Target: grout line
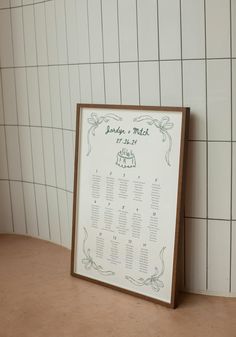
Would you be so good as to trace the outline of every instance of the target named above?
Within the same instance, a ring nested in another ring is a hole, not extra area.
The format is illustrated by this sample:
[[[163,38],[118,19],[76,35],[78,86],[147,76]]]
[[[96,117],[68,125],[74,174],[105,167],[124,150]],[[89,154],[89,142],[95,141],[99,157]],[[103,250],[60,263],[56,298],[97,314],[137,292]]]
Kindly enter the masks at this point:
[[[79,92],[79,101],[75,102],[78,103],[81,101],[81,89],[80,76],[79,65],[75,65],[77,72],[78,76]],[[76,127],[76,121],[77,108],[75,105],[74,108],[76,111],[72,112],[72,121],[74,121],[74,126],[72,122],[72,127]],[[80,9],[79,8],[78,1],[75,1],[75,9],[77,14]],[[80,48],[79,39],[78,42],[78,59],[80,59]],[[76,32],[80,31],[79,30],[79,25],[77,24],[76,28]],[[71,68],[69,69],[72,69],[73,65],[72,67],[70,63]],[[88,42],[89,44],[89,41]]]
[[[117,18],[118,34],[118,51],[119,61],[115,63],[118,63],[119,67],[119,80],[120,96],[120,103],[121,105],[123,100],[122,97],[122,85],[121,68],[121,64],[120,41],[120,31],[119,14],[119,0],[117,0],[116,5],[117,3]]]
[[[45,3],[48,2],[55,1],[53,0],[43,0],[45,1],[40,1],[35,3],[29,4],[23,4],[16,6],[11,6],[10,4],[10,7],[0,8],[0,12],[2,10],[7,10],[11,8],[11,9],[18,8],[22,8],[32,6],[39,4]]]
[[[27,68],[24,68],[25,72],[26,80],[26,84],[27,102],[27,106],[29,125],[31,122],[29,107],[29,92],[28,77],[28,73]],[[33,155],[32,136],[32,132],[31,128],[29,128],[30,134],[30,142],[31,160],[31,164],[33,179],[34,182],[35,180],[35,169],[33,163]],[[34,191],[34,198],[36,217],[37,227],[38,237],[39,235],[39,222],[37,202],[36,193],[36,189],[35,185],[33,185]],[[26,51],[25,34],[24,15],[23,10],[23,6],[21,10],[22,16],[23,34],[23,38],[24,44],[23,42],[24,52],[24,58],[26,64]]]
[[[43,163],[43,168],[44,180],[46,186],[46,170],[45,159],[45,155],[44,138],[42,128],[40,128],[41,130],[41,143],[42,147]],[[39,67],[37,67],[37,76],[38,94],[40,117],[40,123],[42,126],[42,110],[40,92],[40,88],[39,71]],[[35,5],[33,8],[34,28],[35,39],[36,47],[36,62],[38,65],[38,48],[36,28],[35,9]],[[51,241],[51,230],[50,226],[49,209],[48,196],[48,192],[46,188],[45,189],[46,198],[47,210],[48,230],[49,234],[49,238]]]
[[[193,219],[204,220],[221,221],[225,221],[230,222],[231,220],[232,219],[219,218],[205,217],[189,216],[185,216],[185,219]],[[235,221],[234,219],[233,221]]]
[[[140,83],[140,66],[139,62],[140,58],[139,47],[139,34],[138,29],[139,25],[138,18],[138,7],[137,0],[135,0],[136,16],[136,31],[137,53],[137,64],[138,80],[138,104],[141,105],[141,100]]]
[[[81,86],[80,71],[79,66],[77,66],[78,77],[79,87],[79,99],[81,103]],[[76,131],[77,130],[74,130],[74,134]],[[77,111],[76,109],[76,113],[77,115]],[[77,103],[79,103],[78,101]],[[68,131],[70,131],[69,129]]]
[[[163,62],[169,62],[186,61],[184,62],[190,61],[188,62],[195,61],[214,61],[231,60],[236,60],[236,57],[231,57],[233,58],[227,57],[222,57],[216,58],[210,57],[212,58],[184,58],[162,59],[130,60],[120,61],[122,60],[112,61],[107,61],[81,62],[61,63],[52,63],[47,65],[43,64],[39,64],[35,65],[36,64],[13,66],[3,66],[0,68],[5,69],[25,68],[34,67],[43,67],[47,66],[49,67],[66,66],[71,65],[69,66],[78,65],[95,65],[118,64],[135,63],[140,62],[138,63]]]
[[[230,58],[230,95],[231,117],[230,115],[231,121],[231,128],[230,132],[231,136],[231,146],[230,151],[231,151],[230,176],[230,182],[231,180],[230,189],[230,217],[231,221],[230,222],[230,251],[229,272],[229,291],[231,294],[232,290],[232,264],[233,236],[232,220],[233,216],[233,88],[233,83],[232,70],[233,72],[232,63],[232,2],[233,1],[229,0],[230,8]]]
[[[181,76],[181,102],[182,108],[184,105],[184,90],[183,85],[184,87],[183,68],[183,40],[182,33],[183,35],[182,24],[182,2],[183,1],[179,0],[179,14],[180,34],[180,56],[181,62],[180,60]],[[183,221],[183,265],[183,271],[184,275],[183,280],[183,286],[185,290],[186,284],[186,234],[185,221]],[[184,219],[185,217],[185,206],[183,211],[184,213]]]
[[[208,155],[208,91],[207,84],[208,86],[207,67],[207,42],[206,21],[206,15],[207,17],[206,8],[206,0],[204,0],[204,26],[205,46],[205,74],[206,94],[206,219],[207,217],[206,226],[206,290],[208,290],[208,275],[209,271],[208,260],[208,253],[209,255],[208,248],[209,250],[208,241],[209,232],[208,223],[208,218],[209,208],[208,199],[209,197],[208,192],[209,194],[208,187],[209,189],[208,182],[208,173],[209,175],[208,168],[208,164],[209,160]]]
[[[14,219],[13,215],[12,202],[12,196],[10,182],[9,162],[8,154],[7,141],[6,130],[6,126],[4,126],[5,147],[6,155],[7,173],[8,177],[7,181],[8,181],[9,194],[10,200],[11,216],[11,220],[13,234],[15,232]],[[3,85],[2,74],[2,70],[0,67],[0,79],[1,83],[2,99],[3,115],[3,119],[5,123],[5,108],[3,90]]]
[[[51,126],[45,126],[47,125],[42,126],[38,125],[22,124],[16,125],[18,124],[0,124],[0,126],[15,127],[17,126],[22,127],[36,128],[53,129],[58,130],[69,131],[73,133],[74,132],[75,134],[76,130],[72,129],[63,128]]]
[[[56,151],[55,138],[55,134],[54,129],[52,133],[53,141],[54,162],[55,179],[57,187],[57,195],[58,205],[59,225],[59,229],[60,241],[62,245],[62,221],[60,212],[59,199],[59,190],[61,190],[62,189],[58,187],[58,168],[56,162]],[[56,10],[55,1],[54,3],[54,12],[56,27],[56,46],[57,58],[59,62],[59,56],[58,39],[58,24]],[[60,83],[59,68],[59,64],[56,69],[57,71],[59,82],[59,91],[60,91]],[[65,12],[65,2],[64,4],[64,14]],[[61,99],[59,96],[60,102],[60,107],[61,105]],[[63,128],[58,128],[58,130],[63,130]],[[67,204],[67,213],[68,211],[68,202]],[[53,123],[53,115],[52,117],[52,125]],[[67,57],[68,59],[68,55],[67,53]],[[51,80],[50,78],[50,82],[51,84]],[[50,83],[50,87],[51,89],[51,85]],[[59,94],[61,97],[60,93]]]
[[[161,95],[162,97],[161,90],[161,72],[160,55],[160,35],[159,18],[159,3],[158,1],[160,0],[156,0],[157,12],[156,10],[157,18],[157,29],[158,45],[158,56],[157,54],[158,60],[158,65],[159,77],[158,81],[159,79],[159,98],[160,106],[162,106],[162,99]]]
[[[71,93],[70,78],[69,65],[70,67],[69,56],[68,40],[67,36],[68,36],[67,24],[66,13],[65,11],[65,16],[66,32],[66,40],[67,44],[66,42],[67,54],[67,65],[66,65],[68,77],[68,86],[69,98],[70,112],[69,117],[70,115],[70,125],[72,128],[72,115],[71,98]],[[76,13],[76,0],[75,1],[74,5],[75,11]]]
[[[120,88],[120,103],[121,105],[123,101],[122,92],[122,84],[121,67],[121,62],[122,64],[120,53],[121,55],[120,50],[120,24],[119,7],[119,0],[117,0],[117,21],[118,31],[117,29],[118,33],[118,47],[119,59],[118,63],[119,67],[119,72]],[[117,63],[116,61],[115,63]]]
[[[68,84],[69,98],[70,114],[69,112],[70,121],[70,125],[72,129],[73,126],[73,120],[72,109],[73,111],[72,106],[72,102],[71,89],[70,74],[69,67],[70,67],[69,63],[67,68],[68,72],[67,70],[68,76]],[[63,129],[64,131],[64,128]]]
[[[184,86],[183,69],[183,41],[182,32],[183,34],[182,27],[182,2],[183,1],[179,0],[180,14],[180,56],[181,74],[181,98],[182,108],[184,105],[184,91],[183,84]]]
[[[70,85],[69,66],[69,56],[68,37],[68,29],[67,25],[66,8],[65,6],[66,0],[64,0],[65,19],[66,39],[67,60],[68,77],[69,85],[69,90],[70,106],[71,108],[71,89]],[[65,176],[65,185],[67,188],[67,174],[66,159],[65,140],[65,134],[63,129],[62,133],[63,149],[64,164]],[[69,203],[68,194],[66,194],[67,212],[68,230],[70,233],[70,229],[72,225],[72,223],[70,223],[70,212],[72,212],[72,208],[70,211]],[[63,117],[62,103],[61,106],[61,116]],[[72,112],[71,114],[71,128],[72,126]],[[62,127],[63,125],[63,118],[62,120]],[[76,9],[76,3],[74,8]],[[61,101],[61,95],[60,97],[60,103]],[[79,45],[78,47],[78,52],[79,50]],[[58,66],[58,70],[59,72],[59,68]],[[75,2],[78,1],[76,0],[75,0]]]
[[[0,178],[0,181],[13,182],[19,182],[41,186],[53,188],[57,190],[72,194],[73,194],[73,191],[72,191],[62,188],[45,183],[47,184],[45,184],[33,181],[34,182],[26,180],[25,179],[21,180],[17,179]]]
[[[93,92],[92,75],[92,64],[98,64],[96,63],[92,63],[91,60],[91,45],[90,32],[89,15],[89,0],[86,1],[87,5],[87,14],[88,36],[88,44],[89,58],[89,62],[85,64],[88,65],[89,65],[90,75],[91,98],[91,102],[93,102]],[[80,65],[82,65],[81,63]],[[83,65],[85,65],[84,63]]]
[[[21,180],[23,180],[23,171],[22,166],[23,166],[21,146],[20,139],[19,126],[18,128],[19,122],[19,109],[17,97],[16,86],[16,71],[17,70],[13,69],[14,81],[14,91],[15,97],[16,109],[17,135],[19,148],[20,170]],[[25,229],[25,233],[28,234],[28,227],[26,213],[25,190],[24,192],[23,184],[21,184],[21,188],[23,203],[24,217],[25,223],[24,225]],[[13,38],[13,34],[12,15],[12,9],[10,9],[10,15],[11,35],[11,40],[13,59],[13,65],[15,65],[15,52]]]
[[[231,140],[233,141],[229,140],[207,140],[193,139],[189,139],[188,142],[197,142],[212,143],[236,143],[236,139],[235,141]]]
[[[56,160],[55,147],[54,130],[53,128],[49,128],[51,131],[52,140],[53,154],[54,171],[56,187],[57,210],[59,234],[59,239],[61,244],[62,244],[61,225],[59,207],[59,198],[58,185],[56,167]],[[53,125],[52,108],[52,104],[51,85],[51,80],[49,72],[49,68],[47,67],[48,80],[49,88],[49,99],[51,118],[51,125]],[[55,23],[56,41],[56,45],[57,61],[58,59],[58,53],[57,34],[57,24],[55,6],[55,1],[53,4],[53,8]],[[46,34],[46,40],[47,56],[47,60],[49,60],[48,40],[48,36]],[[46,15],[45,13],[45,17],[46,33],[47,31],[47,24]]]
[[[65,0],[64,1],[65,20],[65,26],[66,44],[67,57],[68,77],[68,81],[69,79],[69,65],[68,67],[69,61],[69,57],[68,38],[68,32],[67,21]],[[65,175],[65,185],[67,188],[67,183],[66,166],[65,147],[64,131],[62,131],[63,152],[64,165]],[[66,193],[67,211],[67,222],[68,222],[67,226],[70,228],[72,224],[68,223],[70,222],[69,209],[69,203],[68,196]],[[62,108],[61,91],[61,86],[60,75],[59,78],[60,96],[61,113],[61,117],[62,127],[63,125],[63,112]],[[70,88],[69,86],[69,94],[71,98]],[[58,68],[58,73],[59,71],[59,66]]]
[[[103,80],[104,94],[104,98],[105,104],[107,100],[106,97],[106,88],[105,71],[104,54],[104,34],[103,17],[103,9],[102,0],[100,0],[100,4],[101,18],[101,27],[102,43],[102,49],[103,65]]]

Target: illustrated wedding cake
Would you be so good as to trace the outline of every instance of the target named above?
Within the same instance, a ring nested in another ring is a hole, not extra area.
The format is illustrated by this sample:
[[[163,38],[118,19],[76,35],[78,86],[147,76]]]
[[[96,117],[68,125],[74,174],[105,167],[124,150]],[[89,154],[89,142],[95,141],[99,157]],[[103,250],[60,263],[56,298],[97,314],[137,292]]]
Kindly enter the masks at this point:
[[[136,161],[135,156],[132,151],[133,150],[129,150],[124,148],[122,150],[118,152],[117,157],[117,159],[116,164],[121,167],[123,168],[127,168],[136,167]]]

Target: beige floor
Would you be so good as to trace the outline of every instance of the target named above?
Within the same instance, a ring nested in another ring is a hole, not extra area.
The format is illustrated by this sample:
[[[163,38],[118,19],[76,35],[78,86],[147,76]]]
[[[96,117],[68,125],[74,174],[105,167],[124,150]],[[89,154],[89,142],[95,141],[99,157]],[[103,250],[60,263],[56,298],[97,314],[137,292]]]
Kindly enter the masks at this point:
[[[158,305],[100,286],[85,281],[72,278],[69,274],[70,252],[62,247],[43,241],[22,236],[8,235],[0,235],[0,337],[65,337],[153,337],[205,337],[236,337],[236,300],[193,295],[182,295],[180,306],[175,310],[167,309]]]

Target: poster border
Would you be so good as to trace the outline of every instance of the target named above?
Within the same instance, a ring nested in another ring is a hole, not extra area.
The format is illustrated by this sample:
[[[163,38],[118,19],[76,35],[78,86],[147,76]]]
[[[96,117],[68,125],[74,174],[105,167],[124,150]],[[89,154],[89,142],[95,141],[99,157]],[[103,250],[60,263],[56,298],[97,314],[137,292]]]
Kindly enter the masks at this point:
[[[71,274],[72,276],[114,289],[129,294],[172,308],[176,308],[178,300],[177,298],[179,285],[179,279],[177,279],[180,263],[179,259],[180,251],[180,227],[184,220],[183,212],[185,185],[187,154],[187,145],[189,124],[190,108],[186,107],[154,106],[121,105],[105,104],[90,104],[85,103],[81,104],[77,104],[76,125],[75,153],[74,166],[74,183],[73,206],[72,229],[71,261]],[[157,111],[182,112],[182,120],[180,142],[179,164],[178,177],[178,185],[177,200],[176,217],[175,232],[174,245],[173,268],[171,290],[171,301],[167,302],[128,290],[115,285],[113,285],[75,273],[74,269],[75,257],[76,234],[77,226],[76,227],[78,196],[78,174],[80,151],[80,134],[81,136],[80,127],[81,111],[83,108],[131,110]]]

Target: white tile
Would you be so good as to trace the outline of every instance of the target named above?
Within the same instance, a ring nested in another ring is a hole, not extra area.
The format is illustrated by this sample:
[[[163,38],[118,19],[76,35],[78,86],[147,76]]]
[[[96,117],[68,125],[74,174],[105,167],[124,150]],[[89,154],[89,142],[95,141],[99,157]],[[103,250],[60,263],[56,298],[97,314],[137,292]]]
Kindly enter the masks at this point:
[[[58,128],[62,127],[61,111],[60,94],[59,75],[58,67],[56,66],[51,66],[53,67],[49,67],[49,72],[50,92],[51,105],[52,121],[52,126],[54,127],[58,127]]]
[[[33,182],[33,164],[32,159],[31,142],[31,138],[30,131],[29,127],[20,127],[19,130],[19,135],[20,147],[21,155],[22,173],[22,177],[24,181],[28,181]]]
[[[27,77],[28,93],[29,113],[30,125],[37,126],[41,125],[41,120],[40,103],[39,92],[38,79],[38,75],[37,68],[35,67],[30,67],[28,68],[27,69]]]
[[[105,81],[106,99],[106,103],[109,104],[119,104],[121,99],[120,94],[120,83],[119,66],[116,62],[116,64],[111,63],[113,64],[105,64]]]
[[[72,125],[72,129],[75,130],[76,126],[76,106],[80,101],[80,92],[79,73],[78,66],[76,65],[71,65],[73,66],[69,66],[69,75],[70,89],[71,107]]]
[[[50,92],[49,77],[49,72],[48,67],[40,67],[38,68],[39,86],[40,106],[41,106],[42,126],[48,126],[46,127],[52,126],[51,104]]]
[[[81,1],[76,1],[76,6],[77,26],[77,38],[79,47],[78,48],[79,62],[89,62],[89,48],[88,27],[87,6],[87,0],[79,0]]]
[[[230,140],[231,136],[231,109],[230,86],[230,60],[208,60],[207,63],[207,89],[208,111],[208,140]]]
[[[232,217],[235,221],[236,219],[236,143],[234,142],[232,146],[233,146],[232,157],[232,165],[233,163],[232,170]]]
[[[26,68],[16,68],[15,71],[16,91],[16,97],[18,116],[18,121],[19,125],[29,125],[29,113],[28,104],[27,89],[27,85]]]
[[[232,28],[232,56],[235,57],[236,57],[236,3],[235,1],[231,1],[231,12]]]
[[[138,18],[138,31],[139,53],[139,60],[154,60],[158,59],[158,40],[157,17],[157,0],[150,0],[146,2],[142,0],[137,0]]]
[[[56,186],[55,167],[55,160],[54,147],[53,130],[50,128],[43,128],[42,130],[43,134],[43,138],[44,142],[43,141],[44,149],[45,167],[46,183],[47,185]]]
[[[206,38],[207,46],[207,58],[214,57],[230,57],[230,1],[214,0],[206,0],[206,28],[207,40]]]
[[[185,216],[196,217],[206,217],[206,207],[207,201],[206,197],[207,187],[206,183],[207,179],[207,175],[206,168],[207,170],[206,161],[206,142],[188,142],[188,159],[187,163],[186,184],[185,212]]]
[[[181,4],[182,24],[182,54],[183,58],[205,58],[205,42],[204,19],[204,0],[197,0],[199,1],[191,0],[182,0]]]
[[[67,195],[65,191],[59,190],[58,191],[59,211],[60,220],[61,234],[62,245],[66,247],[70,248],[70,239],[71,241],[70,234],[70,226],[71,226],[68,222],[68,212]]]
[[[0,126],[0,159],[1,157],[0,166],[0,179],[8,179],[8,175],[7,160],[6,146],[5,135],[5,131],[3,126]]]
[[[182,104],[182,94],[181,71],[181,65],[180,61],[171,61],[167,62],[163,61],[165,62],[161,62],[160,66],[161,86],[161,103],[162,105],[171,106],[181,106]]]
[[[168,59],[180,59],[180,14],[179,1],[171,0],[159,0],[158,5],[159,3],[159,28],[160,54],[160,58],[165,60]]]
[[[73,141],[73,136],[71,131],[65,131],[63,132],[64,136],[65,156],[66,174],[66,189],[72,192],[73,192],[73,183],[74,175],[73,177],[74,161]]]
[[[0,216],[1,220],[0,225],[0,233],[12,233],[13,231],[12,215],[11,206],[11,200],[10,195],[9,182],[5,181],[0,181],[0,197],[1,201],[0,206]]]
[[[235,294],[236,294],[236,221],[233,221],[232,224],[232,253],[231,270],[231,292]]]
[[[45,183],[44,166],[43,149],[43,145],[42,132],[41,128],[35,128],[35,127],[30,130],[32,130],[31,134],[32,138],[32,146],[33,162],[34,178],[36,183],[44,184]]]
[[[73,152],[75,155],[75,139],[76,133],[74,130],[72,133],[73,147]]]
[[[81,95],[80,99],[81,103],[91,103],[92,99],[91,88],[91,78],[90,69],[88,65],[80,65],[79,68],[80,87],[80,91]]]
[[[22,4],[22,0],[10,0],[10,3],[11,7],[15,7],[23,5]]]
[[[60,88],[60,98],[62,113],[62,122],[63,128],[67,129],[71,129],[72,125],[71,117],[70,94],[70,88],[69,79],[68,66],[59,66],[59,70]]]
[[[179,238],[179,258],[178,262],[179,266],[178,269],[180,274],[179,279],[179,288],[184,291],[185,287],[185,255],[184,257],[185,251],[185,242],[184,231],[184,227],[183,225],[180,229]]]
[[[1,10],[3,8],[9,8],[10,6],[10,0],[1,0],[0,5]]]
[[[12,22],[12,37],[13,43],[14,61],[14,65],[17,66],[23,66],[25,65],[25,61],[24,40],[23,20],[22,13],[22,8],[16,8],[11,10]]]
[[[36,196],[36,200],[38,219],[39,235],[42,239],[49,240],[49,230],[48,215],[47,200],[46,187],[44,186],[39,185],[35,185]]]
[[[139,64],[140,78],[140,101],[141,105],[160,105],[160,101],[159,80],[159,67],[157,62],[140,62]]]
[[[226,219],[230,219],[230,184],[231,186],[230,176],[231,152],[230,143],[209,143],[208,146],[208,216],[211,218]]]
[[[54,243],[61,244],[60,224],[59,216],[58,201],[57,195],[57,191],[56,189],[51,187],[47,187],[48,203],[49,207],[48,208],[49,219],[50,227],[51,239]]]
[[[230,244],[229,246],[230,238],[230,222],[222,221],[217,221],[209,220],[208,223],[208,290],[212,292],[223,293],[229,293],[230,262]]]
[[[139,98],[138,77],[138,64],[136,63],[122,63],[121,66],[121,88],[122,100],[122,104],[138,104],[139,102]]]
[[[136,10],[136,0],[125,1],[127,0],[119,0],[118,3],[119,26],[120,51],[120,59],[123,61],[137,60],[138,57],[137,52],[137,33]]]
[[[78,62],[78,46],[77,29],[77,25],[76,20],[77,22],[76,11],[76,0],[69,0],[65,1],[66,24],[67,34],[67,39],[68,53],[69,63],[74,63]]]
[[[103,70],[103,65],[101,64],[95,64],[91,65],[92,87],[92,93],[93,103],[105,103],[104,81]]]
[[[201,219],[185,219],[185,270],[186,290],[193,291],[198,291],[202,292],[206,291],[206,258],[207,254],[206,231],[206,220]]]
[[[64,150],[63,135],[61,130],[57,130],[55,129],[54,128],[53,133],[55,148],[55,159],[56,171],[56,175],[57,187],[64,189],[66,188],[65,177],[65,167],[64,154]]]
[[[10,10],[1,10],[0,13],[0,46],[1,44],[0,53],[1,67],[8,67],[13,66],[13,57],[12,42],[11,29],[11,25]]]
[[[67,195],[68,207],[68,239],[67,248],[71,249],[71,245],[72,229],[72,223],[73,207],[73,193],[69,193],[68,191]]]
[[[18,135],[18,128],[14,126],[9,126],[7,127],[6,128],[6,135],[7,153],[8,161],[9,175],[9,179],[17,180],[21,180],[21,170],[20,151]]]
[[[34,13],[33,6],[26,6],[24,7],[23,8],[23,17],[24,33],[25,47],[26,65],[36,65],[36,59],[37,61],[36,54],[36,45],[35,32],[34,17]]]
[[[34,3],[34,0],[21,0],[23,1],[23,5],[29,5]]]
[[[117,11],[117,0],[104,0],[100,3],[102,3],[102,7],[103,27],[104,51],[104,61],[107,62],[116,62],[119,60],[118,39],[118,34]]]
[[[12,207],[14,226],[14,232],[18,234],[26,234],[26,221],[24,209],[24,202],[23,191],[22,182],[16,182],[10,181],[11,195]]]
[[[50,1],[45,3],[46,23],[47,44],[48,58],[48,63],[51,64],[55,64],[58,62],[57,43],[56,19],[55,14],[55,6],[53,1]]]
[[[38,230],[37,211],[36,206],[36,199],[35,194],[34,185],[30,183],[23,183],[23,189],[25,201],[25,214],[27,226],[27,231],[30,236],[37,236],[39,235]]]
[[[236,95],[234,94],[232,94],[232,136],[234,141],[236,141]],[[236,59],[233,59],[232,62],[232,93],[235,93],[236,91]]]
[[[8,124],[12,124],[16,125],[17,123],[16,99],[15,94],[15,84],[14,73],[14,69],[2,69],[2,74],[3,104],[4,109],[5,123]]]
[[[2,88],[2,72],[0,68],[0,124],[4,124],[4,118],[3,103]]]
[[[67,54],[67,50],[66,39],[67,41],[66,32],[66,26],[65,15],[64,0],[56,0],[58,1],[54,1],[55,7],[56,20],[57,34],[58,57],[58,62],[63,64],[67,63],[68,59]]]
[[[88,0],[88,9],[89,27],[90,49],[91,62],[99,62],[103,61],[103,56],[102,35],[101,14],[101,5],[100,1],[98,1]]]
[[[190,107],[190,122],[189,139],[196,140],[206,140],[206,92],[205,69],[205,61],[199,60],[193,60],[189,61],[183,61],[183,105]]]
[[[34,6],[34,15],[35,23],[36,37],[35,35],[36,40],[37,56],[37,60],[39,65],[45,65],[48,63],[47,58],[47,49],[46,28],[45,7],[44,3],[41,3],[36,6]]]

